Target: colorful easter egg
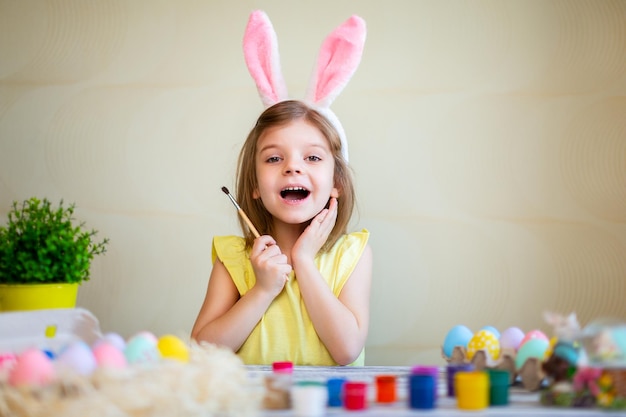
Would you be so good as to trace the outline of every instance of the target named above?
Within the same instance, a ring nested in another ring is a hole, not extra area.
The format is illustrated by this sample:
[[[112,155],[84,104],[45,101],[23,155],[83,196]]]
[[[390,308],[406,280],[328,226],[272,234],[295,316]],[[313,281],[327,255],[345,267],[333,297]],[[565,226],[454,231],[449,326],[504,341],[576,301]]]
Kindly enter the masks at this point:
[[[123,352],[125,348],[126,344],[126,342],[124,338],[120,335],[116,333],[111,332],[107,333],[103,336],[103,341],[107,342],[111,344],[117,348],[119,350]]]
[[[53,381],[56,377],[56,373],[52,362],[45,353],[38,349],[32,348],[24,351],[18,355],[16,360],[9,372],[8,380],[9,384],[16,387],[21,386],[28,386],[33,387],[42,386]]]
[[[148,336],[148,338],[144,332],[131,338],[126,345],[124,352],[126,359],[129,364],[144,364],[157,362],[160,358],[160,354],[157,345],[157,339]]]
[[[138,333],[133,337],[140,337],[148,339],[156,345],[158,341],[158,338],[151,332],[147,331],[143,331]]]
[[[517,327],[510,327],[503,331],[500,337],[500,345],[502,349],[512,349],[517,350],[521,344],[521,342],[524,338],[525,335],[523,331]]]
[[[496,338],[500,339],[501,335],[500,333],[495,327],[491,326],[485,326],[480,329],[481,330],[487,330],[494,334],[496,337]]]
[[[531,338],[520,346],[515,359],[515,364],[517,369],[519,370],[529,358],[536,358],[542,362],[546,351],[549,347],[549,342],[547,339],[537,338]]]
[[[164,335],[158,339],[157,347],[162,357],[177,360],[183,362],[189,362],[189,351],[187,346],[182,340],[177,337],[173,335]]]
[[[8,369],[14,365],[17,360],[17,356],[13,353],[9,352],[0,352],[0,372],[4,369]]]
[[[79,341],[70,344],[60,352],[56,360],[59,365],[68,367],[68,368],[72,369],[81,375],[90,375],[97,367],[96,360],[89,346],[84,341]]]
[[[524,338],[522,339],[518,348],[520,347],[528,341],[534,339],[538,339],[543,340],[547,342],[549,341],[549,339],[542,331],[538,330],[532,330],[525,334]]]
[[[545,352],[544,355],[544,360],[545,360],[551,357],[553,353],[555,347],[558,341],[558,338],[555,336],[553,336],[549,341],[548,347]]]
[[[494,361],[498,359],[500,355],[500,345],[497,337],[491,332],[487,330],[480,330],[472,337],[468,344],[467,351],[467,359],[472,360],[476,352],[481,351],[485,351],[488,360]]]
[[[127,365],[127,361],[123,351],[113,344],[107,341],[103,341],[95,346],[93,349],[93,354],[97,364],[100,367],[105,368],[124,369]]]
[[[466,348],[473,335],[472,331],[467,327],[463,325],[457,325],[450,329],[445,338],[443,344],[443,351],[446,357],[451,357],[454,349],[457,346],[461,346]]]

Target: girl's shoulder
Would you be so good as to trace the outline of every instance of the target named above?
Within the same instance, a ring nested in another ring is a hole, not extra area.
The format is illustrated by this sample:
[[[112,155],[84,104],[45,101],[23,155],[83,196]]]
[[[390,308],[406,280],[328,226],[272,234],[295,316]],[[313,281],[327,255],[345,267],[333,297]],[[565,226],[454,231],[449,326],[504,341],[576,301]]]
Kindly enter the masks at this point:
[[[246,250],[245,240],[242,236],[229,235],[225,236],[214,236],[212,244],[212,251],[213,263],[217,257],[224,263],[236,259],[241,258],[241,256],[246,255],[247,257]]]
[[[362,230],[348,233],[341,236],[329,251],[323,255],[327,258],[339,257],[344,258],[350,254],[349,258],[359,258],[367,246],[369,238],[369,232],[366,228]]]
[[[355,246],[365,247],[368,242],[370,233],[367,229],[363,229],[359,231],[356,231],[345,234],[339,238],[333,248],[335,251],[338,247]]]

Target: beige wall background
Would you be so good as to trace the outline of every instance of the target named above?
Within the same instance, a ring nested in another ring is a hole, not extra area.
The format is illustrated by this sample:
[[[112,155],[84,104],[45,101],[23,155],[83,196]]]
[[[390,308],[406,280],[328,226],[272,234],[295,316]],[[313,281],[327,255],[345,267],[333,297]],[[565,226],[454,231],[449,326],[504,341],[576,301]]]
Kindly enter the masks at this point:
[[[241,41],[250,10],[261,8],[268,13],[278,34],[284,73],[293,97],[303,97],[322,38],[352,14],[362,15],[368,25],[368,38],[361,66],[333,107],[348,133],[352,166],[356,174],[360,209],[352,226],[369,228],[375,257],[371,326],[367,346],[367,364],[441,363],[440,346],[449,328],[463,323],[475,331],[486,325],[548,330],[541,311],[576,312],[582,324],[607,315],[626,319],[626,1],[591,0],[373,1],[324,0],[314,1],[0,0],[0,214],[5,215],[12,201],[37,196],[77,203],[77,216],[111,239],[108,253],[93,264],[92,280],[81,287],[78,304],[96,313],[103,329],[129,336],[141,330],[188,335],[204,295],[211,267],[210,248],[212,235],[239,233],[235,210],[219,188],[232,188],[238,150],[262,107],[243,61]]]

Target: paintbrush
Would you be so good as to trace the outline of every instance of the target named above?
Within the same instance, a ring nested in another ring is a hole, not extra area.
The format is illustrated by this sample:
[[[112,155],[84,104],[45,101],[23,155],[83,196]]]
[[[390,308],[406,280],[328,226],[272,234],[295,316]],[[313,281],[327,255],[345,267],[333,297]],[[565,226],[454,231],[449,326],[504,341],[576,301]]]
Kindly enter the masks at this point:
[[[252,223],[248,217],[238,204],[234,197],[232,195],[226,187],[222,187],[222,191],[227,195],[237,210],[242,219],[243,219],[249,228],[256,238],[257,238],[261,235],[259,233]]]

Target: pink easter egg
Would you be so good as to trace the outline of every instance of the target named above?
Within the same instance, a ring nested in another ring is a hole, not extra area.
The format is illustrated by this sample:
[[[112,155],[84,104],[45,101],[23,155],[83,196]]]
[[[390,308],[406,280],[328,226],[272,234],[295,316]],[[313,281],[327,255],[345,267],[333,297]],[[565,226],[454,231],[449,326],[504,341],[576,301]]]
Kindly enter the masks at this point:
[[[56,376],[55,370],[52,362],[48,356],[39,349],[32,348],[26,350],[19,354],[14,365],[10,370],[8,380],[9,384],[16,387],[21,386],[42,386],[54,380]]]
[[[0,371],[4,369],[8,369],[13,366],[16,362],[17,361],[17,357],[18,356],[13,353],[7,352],[0,352]]]
[[[104,368],[124,369],[127,365],[127,361],[123,352],[112,343],[104,341],[93,348],[93,354],[98,366]]]
[[[522,347],[528,340],[535,339],[549,341],[549,339],[542,331],[538,330],[532,330],[525,334],[524,338],[521,341],[518,347],[518,349]]]
[[[122,351],[124,350],[126,345],[126,341],[124,339],[120,334],[111,332],[104,335],[103,340],[112,344],[119,350]]]

